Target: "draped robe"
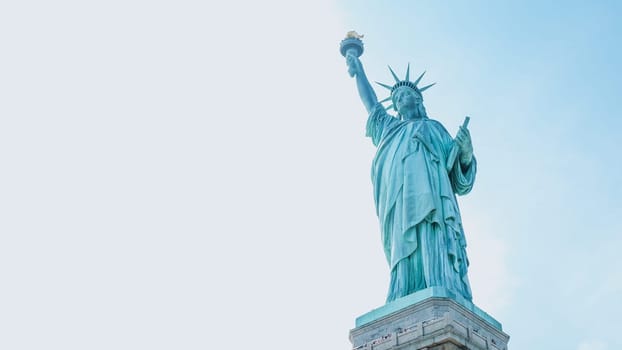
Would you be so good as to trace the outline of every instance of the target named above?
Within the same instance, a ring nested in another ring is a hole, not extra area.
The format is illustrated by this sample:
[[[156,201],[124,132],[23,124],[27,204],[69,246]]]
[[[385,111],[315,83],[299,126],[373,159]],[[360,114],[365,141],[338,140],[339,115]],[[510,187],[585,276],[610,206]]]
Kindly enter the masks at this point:
[[[446,165],[448,156],[455,141],[440,123],[426,117],[413,120],[400,120],[386,113],[382,105],[377,104],[370,114],[367,123],[367,134],[377,148],[371,172],[376,210],[379,220],[384,251],[391,270],[391,279],[387,301],[391,301],[428,287],[440,286],[468,300],[472,299],[467,273],[468,264],[465,239],[456,195],[467,194],[473,186],[476,172],[476,162],[474,156],[470,165],[464,170],[457,159],[448,172]]]

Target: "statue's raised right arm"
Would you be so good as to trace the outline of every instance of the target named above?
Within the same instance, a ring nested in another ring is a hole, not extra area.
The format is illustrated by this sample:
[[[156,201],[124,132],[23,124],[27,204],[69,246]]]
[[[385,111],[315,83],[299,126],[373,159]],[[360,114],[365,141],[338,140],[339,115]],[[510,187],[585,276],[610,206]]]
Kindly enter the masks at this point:
[[[364,71],[363,66],[359,58],[349,52],[346,55],[346,62],[348,66],[348,72],[351,77],[355,77],[358,90],[361,99],[368,113],[370,113],[374,107],[378,102],[377,97],[371,85],[368,80]]]

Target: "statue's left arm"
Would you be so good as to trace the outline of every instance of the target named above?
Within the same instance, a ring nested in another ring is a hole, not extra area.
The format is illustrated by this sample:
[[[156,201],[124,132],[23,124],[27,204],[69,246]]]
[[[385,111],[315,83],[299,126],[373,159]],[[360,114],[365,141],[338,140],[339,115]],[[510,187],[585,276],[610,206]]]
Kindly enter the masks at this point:
[[[473,152],[473,148],[470,133],[467,127],[461,126],[454,141],[458,146],[459,150],[458,157],[458,161],[454,163],[449,175],[451,179],[453,189],[456,194],[463,195],[470,192],[474,184],[476,171],[476,161]]]
[[[473,154],[473,148],[471,139],[470,132],[467,127],[461,126],[455,139],[456,144],[459,146],[459,155],[458,159],[460,164],[463,169],[467,169],[472,162]]]

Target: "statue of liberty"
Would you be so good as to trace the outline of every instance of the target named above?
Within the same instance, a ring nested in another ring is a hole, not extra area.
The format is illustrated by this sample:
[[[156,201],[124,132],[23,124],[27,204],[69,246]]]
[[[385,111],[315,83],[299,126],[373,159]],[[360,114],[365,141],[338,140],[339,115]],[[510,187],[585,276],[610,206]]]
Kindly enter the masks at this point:
[[[346,59],[349,74],[355,78],[360,97],[369,114],[366,127],[366,134],[378,149],[373,160],[371,173],[376,210],[379,220],[383,247],[391,273],[387,302],[429,287],[444,287],[450,293],[472,301],[472,295],[467,275],[468,261],[466,251],[466,243],[456,196],[469,193],[475,180],[476,166],[467,118],[454,140],[439,122],[429,118],[423,104],[422,93],[434,84],[418,87],[424,73],[412,82],[409,77],[409,65],[403,81],[388,67],[395,81],[393,85],[377,83],[390,91],[390,96],[380,102],[367,78],[359,57],[363,50],[360,36],[351,31],[342,43],[341,51]],[[395,117],[387,112],[390,108],[396,112]],[[386,102],[391,104],[387,107],[382,106]]]

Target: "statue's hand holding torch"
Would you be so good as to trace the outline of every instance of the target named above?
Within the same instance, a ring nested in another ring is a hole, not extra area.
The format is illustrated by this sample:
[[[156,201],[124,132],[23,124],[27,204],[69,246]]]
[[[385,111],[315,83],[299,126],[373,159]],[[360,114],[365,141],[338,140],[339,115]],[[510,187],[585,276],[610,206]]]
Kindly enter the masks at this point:
[[[340,51],[342,55],[346,58],[346,62],[348,66],[348,72],[351,77],[354,77],[361,69],[361,63],[358,57],[360,57],[364,50],[363,43],[361,39],[364,35],[360,35],[354,31],[351,31],[346,34],[346,38],[341,41],[340,46]]]
[[[356,76],[361,69],[361,63],[358,57],[351,53],[352,49],[346,53],[346,61],[348,68],[348,72],[351,77],[352,77]]]

